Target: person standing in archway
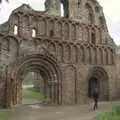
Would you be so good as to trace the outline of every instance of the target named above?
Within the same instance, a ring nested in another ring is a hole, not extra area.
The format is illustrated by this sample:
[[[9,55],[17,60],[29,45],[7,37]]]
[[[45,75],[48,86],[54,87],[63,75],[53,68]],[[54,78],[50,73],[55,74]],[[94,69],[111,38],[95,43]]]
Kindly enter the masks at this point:
[[[93,91],[93,95],[94,103],[94,109],[93,107],[94,110],[98,108],[98,100],[99,96],[98,89],[96,86]]]

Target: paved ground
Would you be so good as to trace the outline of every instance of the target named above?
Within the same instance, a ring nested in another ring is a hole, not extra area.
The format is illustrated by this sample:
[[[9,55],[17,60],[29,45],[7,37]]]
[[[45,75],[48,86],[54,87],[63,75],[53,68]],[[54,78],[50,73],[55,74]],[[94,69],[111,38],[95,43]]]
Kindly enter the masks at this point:
[[[23,99],[22,102],[22,104],[33,104],[41,102],[35,99]]]
[[[31,88],[35,86],[33,85],[22,85],[23,90],[24,89],[27,88]]]
[[[92,105],[86,104],[87,105],[82,105],[66,106],[49,106],[33,105],[23,105],[19,107],[14,108],[13,111],[12,115],[10,117],[11,119],[9,120],[95,120],[96,113],[97,114],[101,112],[107,111],[111,111],[112,107],[113,106],[120,105],[120,102],[101,102],[99,105],[99,109],[97,111],[93,111],[91,108]]]

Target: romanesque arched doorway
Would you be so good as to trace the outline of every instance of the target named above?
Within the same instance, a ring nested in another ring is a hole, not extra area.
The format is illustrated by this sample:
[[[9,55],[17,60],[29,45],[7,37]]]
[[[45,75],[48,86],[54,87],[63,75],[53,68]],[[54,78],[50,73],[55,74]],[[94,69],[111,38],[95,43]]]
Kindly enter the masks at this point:
[[[109,88],[108,77],[107,73],[103,68],[99,67],[95,67],[91,69],[89,73],[88,82],[88,97],[91,98],[92,98],[92,93],[93,95],[94,88],[98,88],[98,89],[100,100],[108,100],[109,98]]]
[[[11,106],[19,104],[21,104],[22,100],[22,94],[21,90],[22,86],[22,82],[24,74],[31,71],[38,72],[42,73],[43,77],[45,77],[46,81],[45,80],[46,90],[46,98],[48,98],[50,103],[53,104],[61,104],[61,85],[62,77],[61,72],[56,60],[51,56],[47,54],[44,55],[40,54],[33,54],[31,55],[27,55],[23,57],[20,57],[12,66],[11,64],[9,68],[8,69],[7,88],[7,106]]]
[[[95,77],[91,77],[88,82],[89,88],[88,86],[88,90],[89,94],[88,94],[91,99],[93,94],[95,88],[98,88],[98,93],[100,93],[100,82],[99,84],[100,81]]]

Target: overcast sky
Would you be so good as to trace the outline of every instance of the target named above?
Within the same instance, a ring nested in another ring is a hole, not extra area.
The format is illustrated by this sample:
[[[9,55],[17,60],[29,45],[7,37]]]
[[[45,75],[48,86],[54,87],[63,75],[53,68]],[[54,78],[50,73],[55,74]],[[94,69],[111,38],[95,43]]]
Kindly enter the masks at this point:
[[[108,28],[111,35],[117,45],[120,45],[120,0],[98,0],[102,6],[104,11],[105,16],[107,21]],[[4,3],[0,5],[0,24],[6,21],[7,21],[8,18],[13,9],[17,8],[18,7],[22,4],[25,3],[30,4],[30,5],[33,9],[43,11],[44,9],[44,1],[46,0],[8,0],[10,1],[9,3],[3,2]]]

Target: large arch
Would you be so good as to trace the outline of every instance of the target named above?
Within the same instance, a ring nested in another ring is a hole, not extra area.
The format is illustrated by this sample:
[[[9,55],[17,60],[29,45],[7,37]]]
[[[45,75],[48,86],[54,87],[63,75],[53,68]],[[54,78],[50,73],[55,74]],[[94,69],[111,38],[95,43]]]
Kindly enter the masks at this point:
[[[37,53],[36,54],[32,54],[21,57],[15,62],[11,65],[8,66],[7,84],[7,106],[13,106],[19,104],[21,104],[22,100],[22,96],[21,87],[24,74],[28,72],[35,71],[33,72],[39,71],[45,74],[42,75],[45,75],[47,79],[46,81],[47,89],[47,93],[46,97],[49,98],[49,102],[52,104],[61,104],[62,102],[62,91],[61,93],[62,85],[62,77],[60,68],[56,60],[53,56],[47,54],[43,54]]]
[[[94,68],[90,69],[88,76],[88,97],[92,98],[90,97],[92,97],[92,93],[94,89],[94,87],[97,87],[99,91],[99,96],[100,100],[108,100],[109,98],[109,89],[108,76],[107,72],[101,67],[92,67]]]

